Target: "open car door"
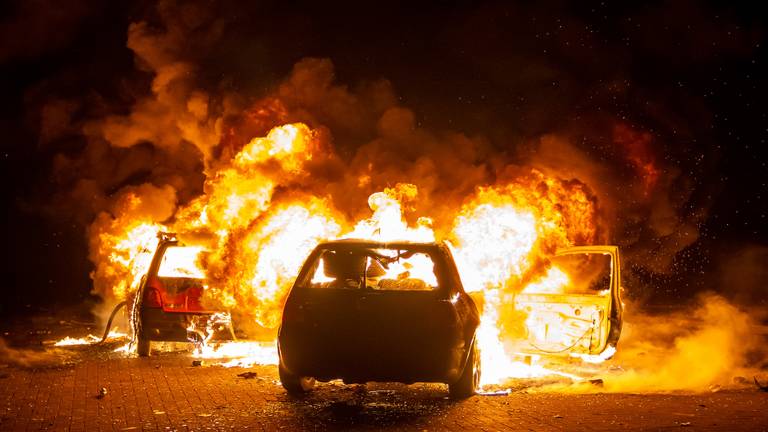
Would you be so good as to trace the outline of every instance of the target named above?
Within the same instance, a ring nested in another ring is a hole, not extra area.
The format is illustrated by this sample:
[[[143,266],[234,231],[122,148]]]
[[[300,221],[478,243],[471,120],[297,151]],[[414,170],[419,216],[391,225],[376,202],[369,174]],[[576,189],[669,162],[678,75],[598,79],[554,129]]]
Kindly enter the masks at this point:
[[[525,336],[515,348],[518,352],[532,354],[599,355],[617,343],[621,331],[622,315],[620,261],[618,246],[579,246],[558,251],[551,259],[550,265],[541,278],[533,280],[514,299],[515,309],[525,318],[524,329]]]

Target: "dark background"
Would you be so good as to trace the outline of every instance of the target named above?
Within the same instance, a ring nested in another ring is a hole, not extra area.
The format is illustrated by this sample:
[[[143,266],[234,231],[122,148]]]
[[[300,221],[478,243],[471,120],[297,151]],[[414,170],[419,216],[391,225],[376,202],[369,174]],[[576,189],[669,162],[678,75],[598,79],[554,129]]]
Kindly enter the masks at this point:
[[[698,240],[677,254],[673,271],[661,275],[635,264],[630,271],[651,295],[648,302],[673,303],[708,288],[728,293],[731,288],[723,285],[722,268],[739,256],[747,256],[750,281],[764,273],[768,232],[765,228],[768,173],[764,149],[768,135],[768,99],[765,14],[748,4],[682,1],[626,2],[439,2],[415,5],[408,2],[338,4],[271,2],[243,5],[232,2],[211,3],[212,9],[228,23],[220,43],[199,62],[206,64],[204,78],[256,97],[289,73],[294,63],[305,57],[330,57],[342,84],[386,77],[391,82],[403,104],[414,110],[420,126],[485,135],[500,152],[519,137],[530,137],[564,129],[589,129],[593,120],[607,116],[639,126],[658,137],[657,156],[684,171],[694,172],[695,193],[708,202]],[[126,46],[126,31],[131,22],[156,19],[154,2],[42,1],[3,2],[0,9],[0,151],[4,185],[2,189],[4,255],[0,313],[8,315],[43,306],[82,302],[89,298],[90,284],[85,231],[88,222],[46,205],[60,186],[50,178],[52,159],[63,148],[40,145],[39,109],[48,97],[86,97],[130,103],[124,87],[147,79],[134,66],[134,55]],[[733,296],[745,304],[765,304],[767,296],[759,277]],[[64,145],[64,151],[77,153],[83,144],[74,137]],[[587,133],[597,143],[601,138],[598,132]]]

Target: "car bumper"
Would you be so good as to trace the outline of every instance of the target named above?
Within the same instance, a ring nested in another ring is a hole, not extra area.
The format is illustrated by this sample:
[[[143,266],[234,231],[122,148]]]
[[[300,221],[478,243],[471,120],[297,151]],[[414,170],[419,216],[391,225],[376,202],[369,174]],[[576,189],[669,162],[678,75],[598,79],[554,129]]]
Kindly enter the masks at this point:
[[[280,361],[284,368],[296,375],[313,377],[321,381],[340,379],[347,383],[384,382],[430,382],[451,383],[458,379],[461,371],[463,349],[447,351],[444,347],[437,347],[427,355],[413,355],[414,351],[424,352],[422,345],[418,351],[407,345],[383,346],[373,341],[368,344],[351,343],[346,340],[337,340],[332,343],[322,343],[322,339],[281,333],[278,342]]]
[[[148,309],[142,311],[140,315],[141,320],[140,327],[145,338],[154,341],[186,342],[190,341],[190,333],[187,329],[190,325],[194,317],[199,317],[206,318],[212,314],[208,312],[201,313],[179,312],[167,312],[160,309]]]

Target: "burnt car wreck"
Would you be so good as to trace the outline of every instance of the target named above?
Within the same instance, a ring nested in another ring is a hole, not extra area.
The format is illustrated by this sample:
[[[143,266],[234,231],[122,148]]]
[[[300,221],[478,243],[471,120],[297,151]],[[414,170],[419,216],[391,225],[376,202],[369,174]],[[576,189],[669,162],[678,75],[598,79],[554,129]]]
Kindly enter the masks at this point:
[[[185,245],[174,233],[158,233],[159,242],[147,272],[143,277],[134,298],[132,312],[132,319],[138,355],[143,357],[150,354],[152,341],[185,342],[200,343],[214,337],[236,339],[228,312],[208,310],[202,305],[202,297],[206,287],[205,276],[197,265],[198,255],[204,251],[202,247]]]
[[[556,355],[566,355],[577,357],[602,355],[609,358],[613,353],[621,333],[623,309],[619,249],[615,246],[580,246],[559,250],[550,260],[545,276],[525,286],[514,298],[514,307],[524,318],[524,337],[514,342],[513,351],[525,354]]]
[[[396,382],[436,382],[448,384],[451,396],[458,398],[470,396],[478,388],[480,377],[480,358],[475,338],[480,316],[475,303],[465,292],[449,249],[442,243],[386,243],[358,240],[339,240],[319,244],[305,262],[287,298],[278,337],[279,373],[282,384],[289,393],[300,393],[310,390],[316,380],[327,381],[341,379],[346,383],[363,383],[371,381]]]

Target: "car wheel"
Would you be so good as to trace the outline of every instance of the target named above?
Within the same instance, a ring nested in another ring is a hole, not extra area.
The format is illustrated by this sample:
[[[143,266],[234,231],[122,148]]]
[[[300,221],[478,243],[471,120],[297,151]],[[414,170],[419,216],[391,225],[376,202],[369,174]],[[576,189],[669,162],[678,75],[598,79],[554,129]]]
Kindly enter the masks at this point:
[[[470,348],[469,356],[461,376],[455,383],[449,384],[449,392],[451,397],[455,399],[460,399],[469,397],[473,395],[479,387],[481,370],[480,365],[480,356],[474,341]]]
[[[147,338],[140,332],[137,338],[137,352],[140,357],[149,357],[151,350],[151,341]]]
[[[316,381],[314,378],[297,376],[289,372],[283,367],[282,363],[279,363],[279,375],[281,383],[288,393],[291,394],[298,395],[306,393],[314,388]]]

